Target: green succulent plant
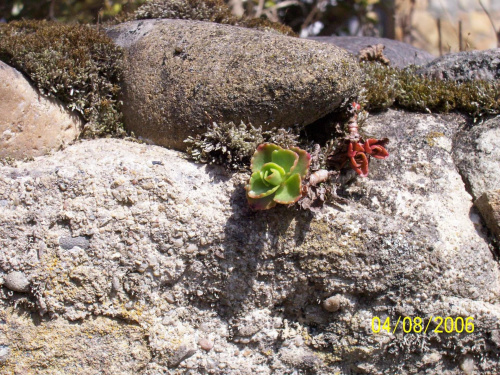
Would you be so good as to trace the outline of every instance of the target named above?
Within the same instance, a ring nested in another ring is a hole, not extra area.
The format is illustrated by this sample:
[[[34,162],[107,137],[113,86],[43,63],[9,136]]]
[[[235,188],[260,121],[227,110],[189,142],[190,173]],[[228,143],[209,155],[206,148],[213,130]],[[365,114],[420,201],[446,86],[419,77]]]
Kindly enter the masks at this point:
[[[277,203],[284,204],[291,204],[297,202],[302,196],[302,181],[308,171],[311,160],[311,156],[305,151],[297,147],[293,147],[289,149],[284,149],[274,144],[266,143],[260,145],[255,152],[252,159],[251,166],[252,175],[246,187],[248,203],[253,210],[263,210],[273,208]]]

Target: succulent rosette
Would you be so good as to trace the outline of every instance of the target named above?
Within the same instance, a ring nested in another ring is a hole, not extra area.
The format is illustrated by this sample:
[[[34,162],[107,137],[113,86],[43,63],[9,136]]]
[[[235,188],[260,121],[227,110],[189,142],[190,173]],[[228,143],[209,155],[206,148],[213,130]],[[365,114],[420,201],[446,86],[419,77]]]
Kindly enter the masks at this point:
[[[251,168],[252,174],[249,183],[246,185],[247,197],[250,207],[255,210],[263,210],[273,208],[277,203],[284,204],[291,204],[297,202],[302,196],[302,182],[308,171],[311,160],[311,156],[306,151],[296,147],[285,149],[273,144],[266,143],[259,146],[253,156],[251,164]]]

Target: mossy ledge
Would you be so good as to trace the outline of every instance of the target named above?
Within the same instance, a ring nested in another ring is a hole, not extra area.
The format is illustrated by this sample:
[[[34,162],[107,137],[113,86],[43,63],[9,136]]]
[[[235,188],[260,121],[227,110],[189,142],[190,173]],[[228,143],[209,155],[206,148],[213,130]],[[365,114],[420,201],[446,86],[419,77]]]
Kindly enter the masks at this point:
[[[429,78],[418,74],[413,66],[402,70],[385,66],[379,63],[365,62],[360,64],[364,72],[363,91],[360,100],[368,111],[377,111],[392,107],[400,108],[412,111],[429,112],[444,112],[457,111],[465,113],[476,119],[483,116],[500,114],[500,81],[493,82],[477,80],[473,81],[457,82],[450,80],[441,80]]]
[[[70,109],[79,112],[87,123],[82,135],[88,137],[102,136],[106,134],[124,134],[121,118],[120,104],[118,97],[120,90],[119,82],[121,78],[122,50],[95,27],[87,25],[66,25],[54,22],[42,21],[27,21],[23,20],[0,25],[0,60],[16,68],[26,74],[43,94],[58,98]]]

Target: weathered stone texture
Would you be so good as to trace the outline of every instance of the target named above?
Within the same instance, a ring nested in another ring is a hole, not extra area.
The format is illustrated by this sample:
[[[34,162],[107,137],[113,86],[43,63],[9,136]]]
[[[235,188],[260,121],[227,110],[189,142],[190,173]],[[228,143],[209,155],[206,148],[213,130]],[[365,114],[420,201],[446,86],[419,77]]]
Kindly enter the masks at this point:
[[[0,312],[0,346],[6,354],[4,360],[0,360],[0,373],[7,374],[37,375],[44,374],[57,375],[61,374],[69,375],[120,374],[138,374],[144,371],[151,357],[144,334],[144,330],[136,325],[118,321],[104,317],[95,317],[76,324],[71,323],[63,319],[48,320],[40,318],[37,314],[21,313],[11,308]]]
[[[452,138],[465,121],[458,115],[438,116],[390,111],[370,118],[364,128],[366,132],[391,139],[389,160],[371,162],[369,179],[347,175],[340,192],[350,203],[328,208],[316,215],[283,206],[260,213],[248,210],[243,186],[248,176],[240,173],[229,177],[221,168],[191,164],[175,151],[114,139],[84,141],[52,156],[0,168],[0,267],[3,273],[22,271],[32,283],[29,295],[0,290],[2,307],[16,302],[38,314],[43,313],[56,333],[72,324],[75,336],[55,335],[45,345],[70,346],[93,319],[104,316],[138,324],[145,332],[138,339],[137,354],[140,359],[125,354],[120,362],[124,374],[132,373],[149,359],[142,373],[149,375],[161,373],[184,374],[189,370],[217,374],[288,374],[296,370],[320,374],[357,372],[410,374],[428,369],[433,373],[463,374],[463,366],[479,373],[499,373],[498,359],[500,322],[500,273],[479,221],[474,219],[471,199],[454,164]],[[429,320],[432,316],[474,318],[474,333],[437,333],[433,322],[427,334],[371,332],[372,317],[391,318],[394,325],[399,316]],[[50,352],[38,351],[40,357],[28,357],[29,348],[11,334],[1,345],[20,348],[11,358],[22,357],[26,366],[38,366],[44,356],[52,359]],[[86,367],[96,355],[91,344],[72,362]],[[62,246],[65,238],[87,238],[89,248]],[[94,371],[104,371],[111,362],[95,363]],[[3,368],[10,371],[17,369],[16,361],[7,361]],[[206,339],[213,343],[211,351],[201,348]],[[62,362],[50,361],[48,367],[59,369]],[[118,327],[117,335],[129,328]]]

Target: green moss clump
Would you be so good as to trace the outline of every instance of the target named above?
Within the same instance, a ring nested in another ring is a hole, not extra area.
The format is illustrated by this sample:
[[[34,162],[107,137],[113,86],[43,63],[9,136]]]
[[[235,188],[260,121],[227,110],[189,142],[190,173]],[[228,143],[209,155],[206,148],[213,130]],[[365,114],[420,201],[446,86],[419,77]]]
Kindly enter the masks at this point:
[[[466,113],[476,118],[486,115],[495,115],[500,113],[500,82],[479,81],[457,82],[449,80],[439,80],[425,77],[416,73],[415,68],[408,68],[401,70],[376,63],[360,63],[364,72],[362,102],[367,110],[380,110],[393,106],[409,110],[426,112],[430,111],[439,112],[448,112],[454,110]]]
[[[80,113],[87,123],[84,130],[83,136],[97,136],[105,134],[123,134],[118,96],[120,90],[119,83],[121,74],[122,50],[113,43],[108,37],[91,26],[81,25],[65,25],[54,22],[40,21],[16,21],[6,24],[0,24],[0,59],[10,65],[25,73],[35,84],[42,93],[60,99],[67,107]]]
[[[189,138],[184,141],[188,144],[187,152],[195,162],[222,165],[230,169],[237,170],[246,169],[249,167],[252,156],[259,145],[267,142],[276,144],[284,148],[289,148],[298,144],[298,134],[291,130],[281,129],[273,129],[269,131],[262,131],[262,127],[256,127],[242,123],[238,126],[232,122],[218,124],[214,122],[204,134]]]
[[[292,29],[285,25],[265,19],[239,19],[233,15],[230,9],[223,0],[150,0],[137,9],[135,12],[126,18],[128,20],[151,19],[174,19],[197,20],[257,29],[263,31],[269,31],[291,36],[296,36]]]

